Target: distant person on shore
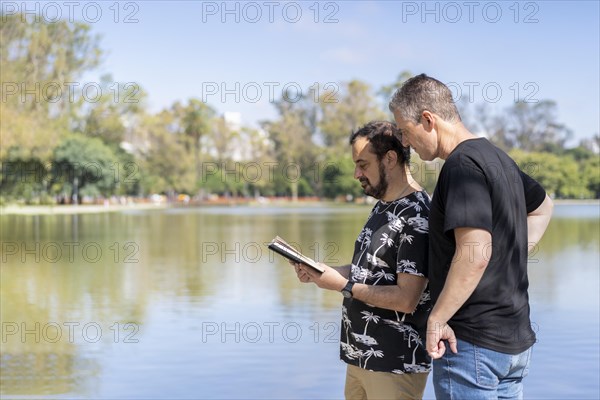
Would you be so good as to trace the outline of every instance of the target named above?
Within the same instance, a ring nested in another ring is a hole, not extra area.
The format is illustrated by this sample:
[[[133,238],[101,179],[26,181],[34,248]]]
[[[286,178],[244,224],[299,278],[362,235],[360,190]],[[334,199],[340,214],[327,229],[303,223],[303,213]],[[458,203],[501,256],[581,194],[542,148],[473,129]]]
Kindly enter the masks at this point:
[[[355,168],[354,178],[359,180],[365,193],[378,199],[356,241],[352,263],[341,267],[331,267],[321,264],[326,269],[322,274],[301,264],[294,264],[300,282],[312,282],[321,288],[341,292],[343,296],[340,357],[347,365],[345,395],[347,399],[421,399],[430,369],[430,359],[425,351],[424,339],[427,315],[430,310],[430,298],[427,282],[428,216],[430,204],[429,196],[412,178],[409,171],[409,149],[402,146],[398,130],[390,122],[371,122],[351,135],[350,140]]]
[[[430,225],[429,278],[433,307],[428,319],[426,347],[433,360],[435,393],[438,399],[467,399],[523,398],[522,379],[527,375],[532,346],[536,340],[529,317],[527,261],[528,249],[535,247],[543,235],[551,217],[553,205],[543,188],[533,179],[521,171],[512,159],[485,139],[476,137],[463,125],[448,88],[436,79],[421,74],[410,79],[394,94],[389,106],[401,131],[403,145],[412,147],[423,160],[445,159],[433,196],[429,221]]]

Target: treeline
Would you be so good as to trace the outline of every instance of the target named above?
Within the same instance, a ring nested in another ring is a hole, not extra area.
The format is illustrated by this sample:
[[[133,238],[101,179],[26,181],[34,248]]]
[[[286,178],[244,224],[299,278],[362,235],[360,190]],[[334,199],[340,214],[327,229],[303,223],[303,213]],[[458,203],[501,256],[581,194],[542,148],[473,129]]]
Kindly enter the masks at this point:
[[[227,115],[219,115],[213,107],[197,98],[175,103],[157,113],[150,113],[146,105],[147,92],[136,82],[115,83],[109,75],[98,82],[83,82],[82,77],[100,65],[103,55],[99,40],[85,23],[60,21],[55,23],[25,22],[20,15],[3,15],[0,30],[0,75],[2,83],[0,162],[2,166],[0,202],[59,203],[122,196],[175,195],[186,194],[199,199],[212,195],[249,196],[316,196],[326,198],[360,196],[363,192],[353,178],[354,167],[347,142],[349,133],[373,119],[392,119],[387,109],[387,102],[393,90],[412,74],[403,71],[391,85],[375,89],[358,79],[331,85],[321,92],[309,91],[302,96],[285,93],[273,104],[277,111],[277,119],[260,122],[260,128],[242,126]],[[462,96],[458,103],[466,125],[475,132],[485,133],[491,141],[511,153],[520,166],[536,178],[557,198],[600,198],[599,136],[582,141],[578,147],[566,150],[565,143],[573,133],[557,121],[557,106],[553,101],[517,102],[507,109],[492,112],[491,105],[472,103]],[[414,153],[412,167],[414,176],[432,193],[441,163],[422,163]]]

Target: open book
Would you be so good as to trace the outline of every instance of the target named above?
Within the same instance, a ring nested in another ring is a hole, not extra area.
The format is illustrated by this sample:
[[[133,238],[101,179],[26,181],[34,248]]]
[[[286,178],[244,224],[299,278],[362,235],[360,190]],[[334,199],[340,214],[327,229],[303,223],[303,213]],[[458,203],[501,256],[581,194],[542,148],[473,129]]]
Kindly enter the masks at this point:
[[[292,261],[306,265],[312,268],[321,273],[324,272],[324,268],[312,259],[303,255],[277,235],[271,242],[268,246],[269,249],[279,254]]]

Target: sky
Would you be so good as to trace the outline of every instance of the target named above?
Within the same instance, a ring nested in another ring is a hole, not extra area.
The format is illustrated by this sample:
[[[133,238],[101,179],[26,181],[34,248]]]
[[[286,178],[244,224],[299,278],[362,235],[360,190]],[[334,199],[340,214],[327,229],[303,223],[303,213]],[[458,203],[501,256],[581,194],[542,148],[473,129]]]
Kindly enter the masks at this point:
[[[600,64],[599,1],[459,1],[453,2],[391,1],[262,1],[250,2],[228,1],[112,1],[75,2],[75,7],[56,1],[62,16],[90,22],[92,32],[101,36],[100,44],[105,53],[101,67],[85,76],[86,81],[98,80],[102,74],[110,73],[114,82],[134,82],[148,93],[148,107],[152,112],[193,97],[206,102],[220,112],[240,112],[244,124],[255,125],[258,121],[277,117],[273,101],[280,98],[285,87],[294,93],[339,88],[342,82],[358,78],[376,89],[395,81],[399,73],[406,70],[416,74],[424,72],[448,84],[456,99],[468,96],[474,104],[486,102],[494,109],[503,109],[522,97],[529,101],[554,100],[558,106],[558,120],[574,130],[572,144],[599,132]],[[43,17],[52,18],[57,12],[47,2],[29,3],[28,7],[38,7]],[[9,3],[20,8],[22,2],[3,2],[3,8]]]

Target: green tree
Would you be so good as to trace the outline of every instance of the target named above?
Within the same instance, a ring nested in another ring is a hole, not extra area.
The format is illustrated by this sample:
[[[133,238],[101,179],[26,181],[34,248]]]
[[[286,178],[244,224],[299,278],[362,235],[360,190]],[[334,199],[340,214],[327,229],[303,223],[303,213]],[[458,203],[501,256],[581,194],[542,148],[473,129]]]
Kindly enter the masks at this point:
[[[115,176],[115,168],[118,164],[117,159],[112,150],[99,139],[86,137],[77,133],[66,137],[55,149],[53,158],[51,184],[56,192],[64,195],[70,192],[70,198],[73,202],[81,203],[82,196],[98,197],[112,194],[117,183]]]
[[[254,197],[258,197],[262,194],[274,194],[274,179],[270,171],[270,166],[275,164],[275,160],[272,149],[272,144],[269,140],[268,135],[265,131],[242,126],[240,136],[245,144],[244,149],[247,151],[245,155],[249,161],[246,161],[243,165],[245,173],[244,179],[249,191]]]
[[[572,135],[572,130],[557,121],[557,107],[555,102],[550,100],[543,100],[536,103],[529,103],[521,101],[508,108],[503,115],[497,116],[481,115],[481,119],[485,121],[487,125],[483,127],[491,141],[504,150],[509,150],[514,148],[526,151],[539,151],[562,152],[566,142]],[[480,107],[480,112],[484,109]]]
[[[538,181],[550,196],[554,198],[588,198],[592,195],[586,186],[586,180],[581,173],[578,163],[570,155],[565,155],[561,156],[549,153],[535,152],[526,152],[514,149],[509,154],[523,171]]]
[[[202,169],[202,139],[210,132],[213,125],[213,120],[215,116],[215,110],[195,97],[188,100],[187,104],[183,105],[177,102],[173,105],[172,110],[175,117],[175,129],[184,135],[185,139],[185,146],[187,150],[192,152],[194,158],[193,161],[194,181],[199,183]]]
[[[67,127],[63,120],[59,119],[50,119],[40,113],[20,111],[5,104],[0,104],[0,159],[5,160],[10,159],[15,153],[19,153],[19,159],[25,160],[28,159],[37,160],[43,163],[47,162],[51,159],[53,151],[56,145],[65,135],[68,131]]]
[[[388,119],[388,115],[380,109],[381,107],[376,100],[369,85],[359,80],[354,80],[342,84],[338,93],[327,92],[322,95],[319,103],[321,110],[321,118],[318,126],[326,146],[332,146],[340,150],[346,148],[349,135],[363,125],[372,120],[381,120]]]
[[[237,197],[241,194],[245,196],[249,195],[248,190],[248,186],[243,178],[241,165],[232,161],[225,161],[221,163],[207,163],[211,167],[203,176],[202,187],[210,193],[220,194],[221,195]]]
[[[262,125],[273,144],[273,149],[279,171],[309,171],[316,166],[316,148],[313,139],[316,129],[316,117],[317,111],[316,106],[310,98],[305,97],[293,103],[284,95],[282,99],[275,104],[280,117],[274,121],[264,121]],[[298,199],[299,191],[299,177],[284,173],[275,173],[274,183],[277,194],[287,194],[288,189],[294,201]]]
[[[34,22],[20,14],[2,16],[0,27],[0,78],[5,96],[0,106],[1,110],[0,128],[2,132],[0,157],[4,157],[9,148],[18,147],[28,153],[30,157],[48,161],[54,147],[69,128],[77,108],[81,106],[81,102],[74,99],[70,92],[77,90],[78,79],[83,73],[96,67],[100,61],[101,53],[98,43],[99,37],[91,34],[91,27],[86,23],[59,21],[54,23]]]
[[[363,192],[361,187],[357,180],[354,179],[354,163],[350,154],[350,145],[345,153],[338,155],[333,154],[328,158],[327,162],[323,165],[321,178],[323,183],[322,188],[322,193],[325,198],[335,198],[338,196],[350,196],[354,198],[362,196]]]
[[[165,193],[172,197],[177,193],[194,193],[196,185],[194,163],[194,157],[188,150],[188,141],[176,128],[175,117],[170,110],[164,110],[157,114],[149,116],[144,120],[144,127],[147,143],[144,147],[139,149],[140,155],[140,167],[142,179],[141,184],[145,193]]]
[[[586,187],[592,197],[596,198],[600,198],[600,158],[598,155],[594,155],[586,159],[581,162],[581,173],[582,177],[585,181]]]
[[[47,196],[48,186],[49,163],[45,163],[36,158],[31,158],[29,154],[23,154],[18,147],[12,147],[7,153],[1,163],[0,188],[0,203],[22,200],[28,203],[51,203],[51,199]]]
[[[113,83],[111,75],[106,75],[101,78],[100,86],[102,91],[102,96],[96,101],[87,105],[82,111],[84,115],[80,118],[81,122],[75,129],[90,137],[97,137],[114,149],[121,147],[126,140],[131,139],[133,127],[145,113],[145,100],[148,94],[136,83]]]
[[[39,85],[41,89],[38,94],[38,101],[27,96],[27,102],[20,101],[24,93],[20,91],[19,96],[11,96],[10,104],[29,110],[44,109],[48,112],[55,103],[67,108],[72,102],[68,95],[62,93],[67,82],[76,82],[81,74],[94,68],[99,64],[102,55],[99,45],[99,35],[91,35],[91,26],[87,23],[60,21],[49,23],[44,21],[35,22],[21,14],[3,15],[0,27],[0,58],[2,66],[2,81],[23,84],[27,89],[32,89]]]
[[[240,150],[239,147],[240,132],[233,127],[229,125],[223,116],[219,117],[213,118],[209,137],[207,138],[210,144],[212,152],[214,153],[215,158],[219,164],[222,164],[233,160],[235,152]]]

